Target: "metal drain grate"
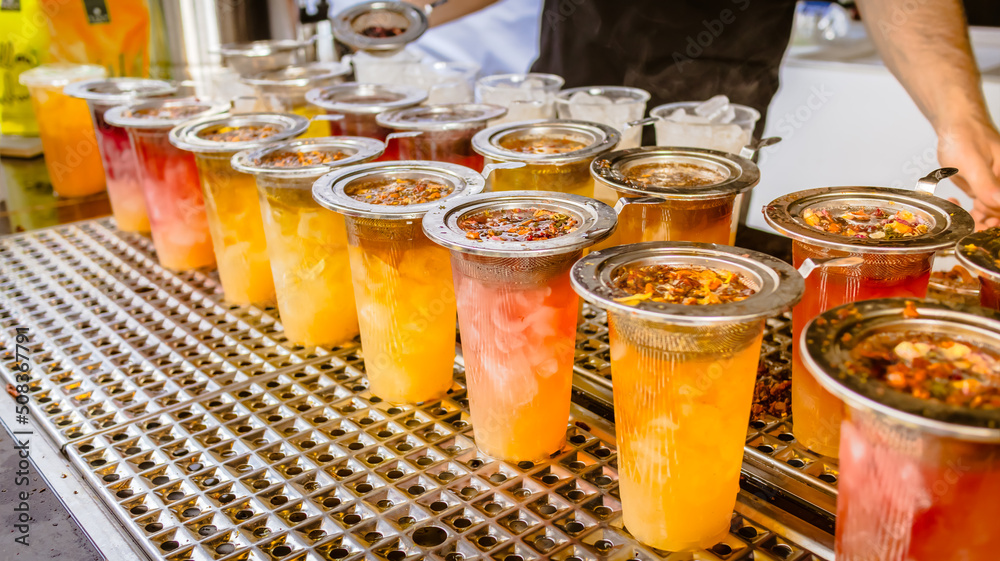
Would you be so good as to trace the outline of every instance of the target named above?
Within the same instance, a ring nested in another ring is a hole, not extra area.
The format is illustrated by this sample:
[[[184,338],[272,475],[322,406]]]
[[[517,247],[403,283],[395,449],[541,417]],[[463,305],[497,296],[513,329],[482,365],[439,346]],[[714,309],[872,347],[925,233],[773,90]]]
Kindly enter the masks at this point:
[[[769,486],[782,489],[831,517],[835,514],[838,472],[838,460],[813,453],[799,444],[792,430],[791,415],[774,415],[782,408],[772,403],[790,403],[790,384],[777,385],[791,379],[791,353],[792,335],[790,314],[768,319],[762,346],[756,397],[773,393],[779,394],[773,402],[760,407],[749,424],[745,450],[745,465],[757,479]],[[611,366],[606,313],[584,304],[583,320],[578,329],[575,364],[577,389],[609,409],[613,407]],[[770,387],[779,387],[781,392],[771,392]]]

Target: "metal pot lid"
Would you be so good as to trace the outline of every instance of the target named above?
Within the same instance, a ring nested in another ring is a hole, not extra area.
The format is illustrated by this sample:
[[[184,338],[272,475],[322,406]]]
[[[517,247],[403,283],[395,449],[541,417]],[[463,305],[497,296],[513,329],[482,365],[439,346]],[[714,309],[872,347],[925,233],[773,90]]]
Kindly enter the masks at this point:
[[[330,111],[349,114],[375,114],[390,110],[410,107],[421,103],[427,99],[427,92],[420,88],[405,85],[371,84],[351,82],[322,88],[317,88],[306,93],[306,98],[309,103]]]
[[[351,73],[351,66],[338,62],[317,62],[302,65],[290,66],[280,69],[264,71],[242,79],[244,83],[254,86],[269,87],[307,87],[315,83],[345,76]]]
[[[1000,227],[995,227],[970,234],[962,238],[956,245],[955,256],[962,265],[970,269],[978,275],[996,282],[1000,282],[1000,261]]]
[[[385,52],[389,53],[400,50],[407,44],[419,38],[428,28],[427,18],[424,12],[410,4],[402,2],[372,1],[355,5],[340,12],[333,20],[333,34],[338,40],[355,49],[372,53]]]
[[[123,77],[83,81],[69,84],[64,88],[64,93],[72,97],[109,104],[123,103],[133,99],[169,95],[175,93],[178,88],[168,82],[159,80]]]
[[[449,104],[428,105],[388,111],[378,114],[376,120],[378,124],[384,127],[402,130],[445,130],[469,128],[483,125],[489,120],[504,116],[507,112],[506,108],[498,105],[471,103],[453,103]]]
[[[824,388],[854,407],[873,410],[900,421],[940,435],[969,440],[1000,442],[1000,409],[976,409],[947,404],[938,400],[923,399],[891,388],[881,381],[849,372],[846,364],[851,358],[851,350],[860,342],[875,334],[897,331],[907,333],[918,332],[954,335],[959,339],[1000,353],[1000,314],[977,306],[969,306],[908,298],[885,298],[844,305],[824,312],[811,321],[801,333],[801,344],[803,361]],[[907,302],[913,306],[907,311]]]
[[[226,57],[266,57],[281,52],[305,48],[311,45],[312,41],[308,40],[302,40],[281,39],[277,40],[263,40],[244,43],[230,43],[221,45],[219,53]]]
[[[122,105],[111,108],[105,114],[105,120],[112,125],[127,128],[142,128],[147,129],[172,128],[186,121],[197,119],[226,112],[231,108],[229,103],[217,103],[190,98],[180,99],[162,99],[147,101],[132,105]]]
[[[621,137],[618,131],[609,126],[592,122],[572,120],[554,119],[506,123],[487,128],[477,133],[472,140],[473,149],[479,154],[497,161],[514,162],[523,162],[527,164],[564,164],[588,160],[614,149]],[[551,154],[536,154],[516,151],[504,147],[504,143],[516,142],[548,137],[567,140],[581,144],[580,148],[567,152]]]
[[[919,253],[932,252],[952,246],[961,238],[973,231],[974,222],[970,214],[959,206],[941,198],[919,191],[878,187],[843,186],[804,190],[780,197],[764,207],[763,212],[767,223],[779,232],[801,242],[851,253]],[[877,207],[892,212],[907,210],[928,223],[928,231],[923,234],[900,238],[855,238],[823,231],[806,223],[801,214],[808,209],[823,209],[843,212],[846,208]]]
[[[349,216],[374,219],[399,220],[419,220],[429,211],[452,199],[481,193],[485,186],[485,181],[480,174],[467,167],[443,162],[404,160],[361,164],[337,170],[320,177],[313,185],[313,196],[317,203],[324,207]],[[451,188],[451,192],[439,199],[424,203],[405,205],[385,205],[363,202],[350,196],[353,191],[361,187],[383,181],[397,179],[431,180]]]
[[[759,181],[760,175],[758,166],[748,159],[736,155],[714,150],[682,147],[644,147],[611,152],[598,157],[591,164],[591,175],[619,193],[638,196],[653,196],[665,199],[704,200],[736,195],[751,190]]]
[[[381,155],[386,147],[380,140],[362,137],[340,136],[288,141],[269,144],[261,148],[244,150],[235,154],[232,159],[232,168],[244,173],[274,177],[293,178],[313,177],[317,178],[333,169],[367,162]],[[287,156],[291,157],[301,153],[318,153],[338,158],[326,163],[304,164],[292,161],[281,162],[282,157]]]
[[[792,266],[774,257],[758,252],[723,245],[686,242],[645,242],[614,247],[591,253],[576,263],[572,269],[571,280],[574,288],[582,298],[600,308],[649,320],[676,324],[697,325],[744,322],[769,317],[788,310],[801,299],[804,291],[804,280]],[[709,305],[684,305],[646,300],[628,304],[619,300],[629,296],[612,285],[613,274],[622,268],[656,264],[700,267],[737,273],[747,285],[757,291],[742,301]]]
[[[601,241],[612,234],[617,224],[617,216],[613,208],[604,203],[588,197],[564,193],[537,191],[504,191],[467,197],[437,206],[424,216],[423,229],[426,235],[438,244],[456,252],[493,257],[540,257],[563,254],[583,249]],[[542,209],[566,214],[577,221],[578,226],[570,232],[554,238],[532,241],[515,241],[470,239],[459,225],[460,220],[485,212],[520,208]]]
[[[293,138],[305,132],[309,124],[307,119],[298,115],[273,113],[247,113],[227,115],[209,119],[199,120],[180,125],[171,130],[169,138],[171,144],[181,149],[198,153],[232,153],[251,148],[256,148],[269,143]],[[243,127],[273,127],[278,131],[263,138],[241,141],[222,141],[206,139],[202,136],[221,129]]]

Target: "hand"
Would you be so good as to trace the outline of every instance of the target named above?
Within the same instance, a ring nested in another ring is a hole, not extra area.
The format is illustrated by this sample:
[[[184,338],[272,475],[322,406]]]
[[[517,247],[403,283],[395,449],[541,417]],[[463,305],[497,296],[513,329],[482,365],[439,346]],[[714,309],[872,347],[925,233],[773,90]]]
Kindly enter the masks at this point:
[[[956,125],[943,128],[939,133],[938,160],[942,166],[955,167],[959,169],[959,173],[952,178],[961,189],[974,199],[972,213],[978,229],[1000,225],[1000,134],[987,119],[969,119]]]

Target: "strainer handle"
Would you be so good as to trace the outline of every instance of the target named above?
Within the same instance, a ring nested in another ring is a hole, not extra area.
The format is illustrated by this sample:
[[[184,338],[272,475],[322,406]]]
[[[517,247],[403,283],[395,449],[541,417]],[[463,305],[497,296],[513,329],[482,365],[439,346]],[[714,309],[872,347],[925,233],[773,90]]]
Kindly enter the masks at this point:
[[[447,3],[450,0],[436,0],[436,1],[429,3],[425,5],[423,11],[426,16],[430,16],[433,9]]]
[[[662,204],[665,200],[655,197],[645,196],[647,197],[620,197],[614,207],[615,212],[619,215],[622,213],[626,206],[631,205],[651,205]]]
[[[862,264],[864,260],[860,257],[854,256],[852,257],[839,257],[815,259],[809,258],[805,259],[798,269],[798,271],[803,278],[808,278],[811,273],[820,268],[829,267],[843,267],[856,266]]]
[[[752,140],[747,145],[742,148],[739,155],[744,158],[749,160],[753,160],[762,148],[776,144],[783,139],[780,137],[768,137],[757,140],[750,139]]]
[[[636,127],[643,127],[647,125],[655,123],[659,119],[656,117],[649,117],[645,118],[627,122],[622,132],[631,128]]]
[[[230,103],[232,113],[236,114],[241,113],[250,113],[255,111],[256,104],[258,100],[257,96],[241,95],[233,98]],[[247,105],[239,102],[243,101],[248,101],[248,100],[254,102],[246,109],[243,108]]]
[[[959,169],[952,167],[946,167],[937,169],[918,180],[914,188],[915,191],[933,195],[939,182],[958,173]]]
[[[344,120],[345,116],[342,114],[318,114],[309,119],[310,122],[315,121],[339,121]]]
[[[520,162],[499,162],[495,163],[486,164],[481,173],[485,181],[489,181],[491,174],[498,169],[514,169],[524,167],[526,163]]]

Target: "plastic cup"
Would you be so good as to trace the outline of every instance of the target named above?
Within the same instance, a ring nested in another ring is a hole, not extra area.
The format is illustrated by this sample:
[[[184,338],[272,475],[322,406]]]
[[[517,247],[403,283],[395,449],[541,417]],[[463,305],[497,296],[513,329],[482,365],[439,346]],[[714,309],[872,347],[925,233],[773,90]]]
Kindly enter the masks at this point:
[[[90,112],[85,101],[68,96],[62,91],[66,85],[74,82],[103,78],[108,73],[102,66],[57,63],[41,65],[20,74],[19,80],[29,91],[38,126],[50,179],[56,194],[63,197],[80,197],[97,193],[105,189],[104,173]]]
[[[655,120],[656,141],[658,146],[673,146],[711,149],[738,155],[742,148],[750,143],[756,123],[761,115],[756,109],[738,104],[730,104],[735,111],[735,118],[728,123],[702,123],[671,120],[670,116],[680,109],[689,115],[694,115],[694,109],[703,102],[697,101],[664,104],[653,108],[649,113]]]
[[[472,63],[439,61],[431,63],[423,63],[420,67],[420,76],[416,83],[428,91],[428,104],[472,103],[474,99],[474,84],[481,67]]]
[[[175,127],[170,133],[170,142],[180,149],[194,153],[206,206],[206,211],[220,278],[226,301],[239,305],[268,305],[276,300],[255,177],[234,170],[231,165],[232,156],[239,151],[261,147],[266,144],[290,139],[304,132],[309,122],[301,116],[287,114],[249,113],[195,121]]]
[[[845,404],[839,472],[835,555],[838,561],[892,560],[933,561],[944,559],[983,561],[996,559],[1000,538],[995,525],[1000,516],[1000,412],[996,405],[975,408],[970,402],[977,393],[955,396],[954,387],[989,388],[992,373],[982,378],[931,375],[943,362],[940,357],[926,360],[925,381],[913,391],[889,382],[893,379],[879,371],[890,368],[904,380],[918,380],[904,358],[926,341],[955,341],[971,353],[984,351],[995,359],[1000,352],[1000,314],[982,308],[893,297],[832,308],[811,322],[796,341],[811,376]],[[871,353],[873,339],[881,367],[861,359],[861,347]],[[961,362],[958,344],[948,353]],[[994,402],[996,385],[993,377]]]
[[[616,195],[615,207],[619,214],[619,229],[610,245],[657,241],[684,241],[732,245],[739,220],[738,208],[741,198],[759,182],[759,169],[751,160],[733,155],[710,150],[681,148],[646,147],[611,152],[595,159],[590,167],[596,185]]]
[[[746,433],[766,319],[791,307],[802,296],[803,280],[788,264],[767,255],[738,248],[709,244],[653,242],[620,246],[591,253],[572,267],[573,288],[589,302],[608,311],[621,500],[625,526],[640,542],[669,551],[712,546],[728,533],[737,496]],[[755,293],[741,301],[688,305],[638,298],[619,287],[619,278],[643,267],[704,268],[737,277]]]
[[[155,100],[112,108],[104,114],[107,122],[126,131],[136,158],[138,179],[148,212],[151,235],[159,264],[168,269],[182,271],[214,266],[215,261],[202,191],[194,155],[173,146],[169,140],[170,130],[185,121],[225,112],[230,106],[188,98]]]
[[[541,461],[559,450],[565,443],[570,404],[579,299],[570,287],[569,270],[586,248],[610,235],[616,224],[613,208],[593,199],[556,192],[518,191],[479,195],[456,200],[433,210],[424,216],[423,231],[435,242],[450,250],[471,413],[477,447],[487,455],[507,461]],[[496,220],[506,216],[517,225],[528,219],[540,220],[539,213],[567,219],[565,230],[558,237],[530,239],[520,236],[507,240],[482,237],[471,240],[466,224],[479,224],[489,216]]]
[[[254,175],[256,179],[281,322],[289,343],[308,346],[342,344],[360,334],[349,262],[347,236],[343,216],[322,207],[312,197],[312,185],[318,178],[334,169],[370,161],[382,153],[384,146],[380,141],[359,137],[329,137],[269,144],[262,148],[243,151],[233,156],[232,165],[238,171]]]
[[[530,73],[526,74],[507,74],[486,76],[476,81],[475,88],[475,98],[478,103],[488,103],[505,107],[509,110],[506,115],[496,120],[493,124],[497,124],[542,119],[551,119],[555,117],[554,100],[556,94],[565,82],[563,78],[553,74]]]
[[[420,228],[423,214],[449,200],[482,192],[483,178],[471,169],[447,163],[420,161],[399,161],[356,165],[323,176],[314,185],[313,194],[318,204],[345,215],[349,254],[367,375],[372,393],[393,403],[418,403],[442,397],[452,387],[455,350],[456,306],[448,251],[429,240]],[[424,203],[419,196],[386,204],[377,193],[372,203],[356,199],[364,192],[380,192],[385,185],[408,188],[430,185],[440,196]],[[414,204],[402,204],[411,199]]]
[[[263,72],[241,80],[254,88],[257,98],[257,111],[297,114],[309,119],[323,113],[321,109],[307,102],[306,93],[312,89],[326,87],[342,83],[351,71],[350,65],[334,62],[328,63],[319,62],[298,66],[293,66]],[[330,124],[323,120],[316,120],[311,122],[303,137],[321,137],[330,135]]]
[[[822,312],[846,303],[897,296],[921,298],[926,295],[934,253],[951,245],[974,228],[971,216],[957,205],[925,193],[914,191],[876,187],[832,187],[797,192],[774,200],[764,208],[765,220],[775,229],[793,239],[793,263],[798,269],[809,260],[820,265],[806,275],[805,296],[793,311],[793,338],[798,340],[806,324]],[[793,346],[792,401],[793,427],[797,442],[824,456],[837,457],[843,411],[840,400],[825,390],[806,372],[799,349]],[[839,216],[849,209],[884,209],[888,217],[899,211],[911,212],[916,220],[926,222],[927,233],[910,237],[866,238],[827,232],[807,223],[803,216],[807,210]]]
[[[1000,310],[1000,268],[997,261],[1000,257],[1000,228],[994,227],[967,236],[958,242],[955,249],[955,255],[958,259],[959,263],[978,276],[980,285],[979,296],[979,303],[984,307],[994,310]]]
[[[594,181],[590,173],[590,165],[594,158],[614,149],[620,138],[618,132],[606,125],[581,121],[549,120],[503,124],[492,126],[477,133],[472,140],[473,149],[483,156],[486,164],[506,162],[523,163],[521,167],[495,170],[490,179],[490,191],[532,190],[560,192],[588,197],[594,197]]]
[[[109,78],[68,84],[64,90],[65,94],[75,98],[86,100],[90,110],[105,174],[109,199],[117,226],[121,231],[136,232],[150,232],[150,227],[146,204],[139,179],[135,154],[130,143],[128,134],[124,128],[110,124],[105,120],[105,113],[111,108],[132,101],[153,97],[163,97],[175,92],[177,88],[164,81],[132,78]]]
[[[484,164],[483,156],[473,150],[472,141],[474,135],[486,127],[487,121],[503,114],[507,110],[500,106],[484,104],[446,104],[421,106],[384,112],[377,116],[377,123],[382,127],[396,131],[418,131],[420,135],[395,138],[399,160],[428,160],[452,163],[482,171]]]
[[[612,127],[621,132],[622,138],[618,148],[638,148],[641,144],[641,127],[628,127],[628,123],[643,118],[650,95],[647,91],[637,88],[617,86],[592,86],[562,90],[555,97],[556,116],[560,119],[571,119],[601,123]]]
[[[313,89],[305,95],[309,103],[325,111],[329,116],[330,131],[334,135],[361,136],[385,141],[391,130],[377,124],[376,119],[377,115],[385,111],[413,107],[423,102],[428,95],[422,89],[401,85],[367,84],[352,82],[329,87]]]
[[[390,55],[375,55],[360,51],[353,54],[351,60],[356,80],[361,83],[395,85],[404,85],[411,84],[420,78],[421,70],[421,56],[411,51],[401,50]]]

